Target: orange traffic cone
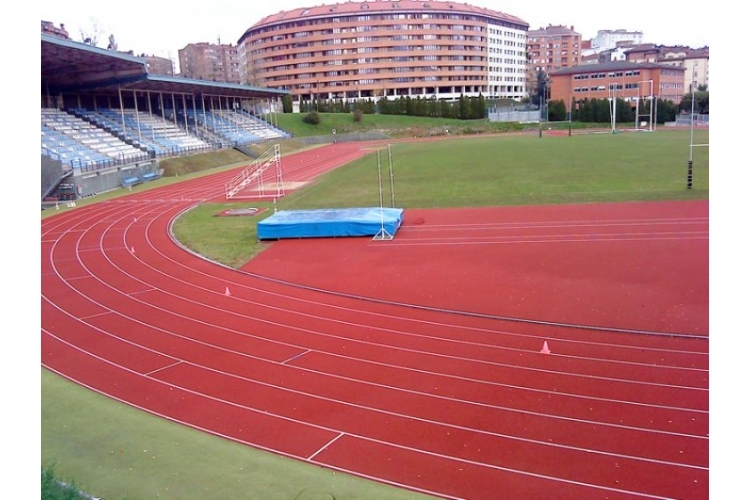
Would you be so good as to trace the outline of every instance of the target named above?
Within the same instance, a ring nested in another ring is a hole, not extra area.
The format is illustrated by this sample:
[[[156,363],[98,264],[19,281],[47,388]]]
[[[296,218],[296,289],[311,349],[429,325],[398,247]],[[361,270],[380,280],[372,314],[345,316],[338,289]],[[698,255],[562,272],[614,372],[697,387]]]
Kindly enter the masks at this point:
[[[542,348],[540,352],[543,354],[550,354],[551,352],[548,345],[547,341],[544,341],[543,347]]]
[[[231,294],[229,288],[230,287],[226,287],[225,292],[225,296],[230,296]]]
[[[131,246],[130,252],[133,254],[135,254],[135,250],[134,246]]]

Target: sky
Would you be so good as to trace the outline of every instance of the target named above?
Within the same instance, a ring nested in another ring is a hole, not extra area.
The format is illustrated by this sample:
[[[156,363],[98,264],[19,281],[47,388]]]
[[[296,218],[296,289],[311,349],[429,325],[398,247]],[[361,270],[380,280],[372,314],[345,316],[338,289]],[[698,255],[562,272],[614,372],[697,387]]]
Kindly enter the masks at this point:
[[[81,32],[97,35],[99,47],[106,48],[110,35],[114,35],[119,51],[132,51],[136,55],[153,55],[178,60],[178,50],[191,43],[214,43],[235,44],[246,30],[266,16],[293,9],[341,2],[317,0],[285,0],[244,2],[225,0],[211,0],[200,4],[170,0],[129,0],[124,3],[115,4],[98,0],[41,0],[41,20],[52,22],[57,26],[63,24],[73,40],[82,41]],[[709,45],[709,30],[705,29],[701,16],[696,16],[688,8],[675,8],[671,2],[659,2],[651,0],[634,0],[627,2],[565,2],[558,0],[537,0],[533,2],[518,2],[491,0],[472,0],[464,3],[488,8],[518,17],[529,23],[531,30],[552,25],[572,26],[585,40],[595,37],[598,31],[620,29],[643,32],[643,42],[667,45],[684,45],[696,48]]]

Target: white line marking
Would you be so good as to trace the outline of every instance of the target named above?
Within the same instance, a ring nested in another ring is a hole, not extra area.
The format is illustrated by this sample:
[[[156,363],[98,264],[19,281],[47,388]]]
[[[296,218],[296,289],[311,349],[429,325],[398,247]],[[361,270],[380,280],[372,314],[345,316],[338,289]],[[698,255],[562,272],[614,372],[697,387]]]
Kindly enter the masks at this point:
[[[325,444],[311,455],[307,458],[307,460],[312,461],[316,456],[329,447],[336,441],[342,437],[346,433],[341,432],[327,443]]]

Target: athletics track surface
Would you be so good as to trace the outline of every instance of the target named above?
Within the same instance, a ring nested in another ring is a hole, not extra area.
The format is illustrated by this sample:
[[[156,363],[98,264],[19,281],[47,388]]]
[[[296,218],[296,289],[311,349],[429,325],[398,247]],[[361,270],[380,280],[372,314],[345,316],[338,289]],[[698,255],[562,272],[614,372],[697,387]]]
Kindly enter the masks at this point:
[[[144,410],[235,441],[319,465],[446,498],[571,499],[708,498],[708,203],[693,202],[405,211],[405,222],[392,242],[365,238],[276,241],[240,272],[211,263],[181,248],[170,238],[170,225],[181,212],[203,201],[223,199],[223,186],[236,172],[226,172],[69,211],[42,220],[42,365],[70,380]],[[365,153],[359,145],[339,144],[284,158],[284,181],[303,182]],[[545,341],[552,353],[540,353]]]

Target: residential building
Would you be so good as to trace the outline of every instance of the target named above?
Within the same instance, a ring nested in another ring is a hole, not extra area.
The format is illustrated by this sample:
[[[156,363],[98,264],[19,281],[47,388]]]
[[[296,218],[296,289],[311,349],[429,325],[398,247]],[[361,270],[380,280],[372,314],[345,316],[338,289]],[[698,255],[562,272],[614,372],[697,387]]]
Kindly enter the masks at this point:
[[[642,43],[643,33],[639,31],[629,31],[622,29],[615,30],[599,30],[596,37],[590,40],[583,42],[582,55],[582,64],[591,64],[604,63],[610,61],[626,60],[626,52],[629,48]]]
[[[173,61],[171,59],[162,57],[154,56],[140,55],[146,60],[147,66],[147,70],[149,74],[163,75],[168,76],[175,76]]]
[[[224,44],[194,43],[186,46],[178,51],[178,56],[180,67],[180,75],[187,78],[232,83],[243,83],[241,65],[237,46]]]
[[[641,44],[630,49],[626,52],[627,60],[634,62],[656,62],[685,68],[684,79],[684,86],[687,92],[691,91],[693,83],[697,86],[709,87],[709,47],[694,49],[682,46],[668,46],[652,44]]]
[[[579,65],[581,60],[581,35],[575,31],[573,25],[569,28],[562,26],[550,26],[546,28],[528,31],[528,54],[530,71],[535,72],[541,70],[547,73],[561,69]]]
[[[553,72],[562,69],[581,65],[581,48],[582,44],[581,35],[575,31],[574,27],[556,26],[550,25],[546,28],[535,30],[529,30],[527,48],[528,56],[527,77],[528,85],[531,92],[536,87],[539,73],[541,71],[548,75]]]
[[[596,37],[591,40],[591,50],[597,53],[606,50],[614,49],[617,47],[637,45],[643,43],[643,33],[639,31],[629,31],[622,29],[614,30],[599,30]]]
[[[683,60],[682,66],[686,69],[685,76],[685,87],[687,92],[691,91],[695,84],[696,90],[701,86],[709,89],[709,50],[707,47],[702,49],[698,49],[689,53]]]
[[[598,99],[621,98],[629,102],[650,97],[679,103],[685,93],[684,78],[685,69],[681,67],[651,62],[637,63],[626,61],[612,61],[599,64],[585,65],[559,70],[550,74],[551,80],[550,100],[563,100],[569,110],[572,103],[587,99]]]
[[[355,100],[384,97],[394,99],[404,96],[453,100],[463,96],[520,99],[526,96],[526,50],[528,23],[515,16],[465,3],[433,0],[352,1],[294,9],[267,16],[249,28],[238,41],[245,72],[243,83],[289,91],[294,101],[321,99]]]
[[[596,64],[600,63],[599,59],[598,54],[591,49],[591,40],[581,40],[581,55],[580,64]]]

